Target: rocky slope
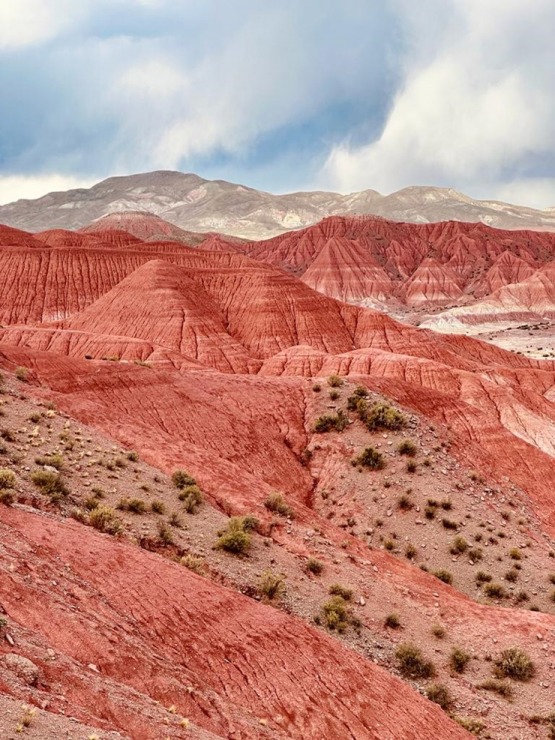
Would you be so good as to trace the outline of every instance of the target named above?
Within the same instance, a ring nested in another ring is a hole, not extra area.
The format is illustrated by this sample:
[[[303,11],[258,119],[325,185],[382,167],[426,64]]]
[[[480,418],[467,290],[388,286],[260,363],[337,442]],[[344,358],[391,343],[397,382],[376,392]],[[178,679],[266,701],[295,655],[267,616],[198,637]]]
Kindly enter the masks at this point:
[[[301,228],[319,221],[324,217],[339,214],[372,214],[398,221],[431,222],[450,220],[485,223],[495,227],[513,229],[555,230],[555,214],[553,210],[540,211],[493,201],[477,201],[453,190],[430,187],[410,187],[386,196],[371,190],[346,195],[320,191],[276,195],[220,180],[210,181],[193,174],[166,171],[148,173],[107,179],[90,188],[50,194],[36,200],[23,200],[0,207],[0,222],[24,229],[34,231],[56,228],[78,229],[108,214],[130,211],[151,212],[182,229],[195,232],[217,232],[253,239],[266,238],[291,229]]]

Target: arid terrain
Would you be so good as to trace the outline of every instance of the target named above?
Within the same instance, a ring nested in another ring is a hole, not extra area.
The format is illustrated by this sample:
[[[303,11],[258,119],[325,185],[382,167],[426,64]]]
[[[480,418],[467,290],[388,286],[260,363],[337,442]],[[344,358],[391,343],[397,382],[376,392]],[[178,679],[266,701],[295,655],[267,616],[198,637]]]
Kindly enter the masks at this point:
[[[549,739],[555,736],[555,352],[549,339],[554,317],[554,235],[546,231],[498,231],[477,223],[406,224],[367,217],[337,217],[261,242],[185,231],[145,214],[123,213],[70,232],[61,228],[33,233],[6,226],[0,228],[0,637],[0,735],[7,738],[309,738],[424,740],[431,738]]]

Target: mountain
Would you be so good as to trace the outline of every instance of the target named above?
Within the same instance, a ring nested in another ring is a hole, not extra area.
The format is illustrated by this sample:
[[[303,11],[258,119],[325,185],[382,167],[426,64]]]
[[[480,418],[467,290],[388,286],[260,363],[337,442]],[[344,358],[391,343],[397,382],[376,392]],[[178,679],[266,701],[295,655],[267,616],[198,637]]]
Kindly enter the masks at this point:
[[[431,187],[409,187],[384,197],[372,189],[346,195],[320,191],[276,195],[220,180],[210,181],[196,175],[170,171],[157,171],[149,173],[109,178],[88,189],[79,189],[49,194],[36,200],[22,200],[0,207],[0,222],[21,229],[32,231],[55,229],[80,229],[109,214],[131,211],[147,212],[161,217],[180,229],[192,232],[215,232],[252,239],[268,238],[288,230],[302,228],[331,215],[372,214],[395,220],[421,223],[454,220],[469,222],[482,222],[497,228],[555,231],[555,208],[543,211],[492,201],[477,201],[453,190]]]

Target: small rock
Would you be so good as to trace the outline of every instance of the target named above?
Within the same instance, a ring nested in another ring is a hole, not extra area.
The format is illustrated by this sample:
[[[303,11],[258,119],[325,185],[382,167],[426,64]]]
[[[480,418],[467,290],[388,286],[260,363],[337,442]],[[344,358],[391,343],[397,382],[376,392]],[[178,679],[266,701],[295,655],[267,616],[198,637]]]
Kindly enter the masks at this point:
[[[40,673],[39,668],[30,660],[20,655],[13,653],[7,653],[3,658],[4,664],[29,686],[33,686],[37,683]]]

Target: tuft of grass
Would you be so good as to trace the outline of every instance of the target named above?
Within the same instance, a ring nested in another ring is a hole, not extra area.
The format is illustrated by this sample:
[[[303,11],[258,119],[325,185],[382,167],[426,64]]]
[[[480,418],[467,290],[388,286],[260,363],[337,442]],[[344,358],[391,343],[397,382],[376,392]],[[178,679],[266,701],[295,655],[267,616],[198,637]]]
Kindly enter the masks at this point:
[[[471,656],[463,650],[456,647],[452,650],[449,661],[451,667],[455,672],[460,674],[463,673],[467,665],[471,658]]]
[[[380,403],[378,402],[365,412],[363,420],[370,431],[382,429],[396,430],[400,429],[406,425],[406,418],[402,413],[387,403]]]
[[[32,473],[31,478],[33,483],[43,494],[48,495],[55,500],[59,499],[60,497],[68,495],[69,491],[60,474],[49,471],[39,470]]]
[[[305,562],[305,567],[307,571],[315,575],[320,575],[323,571],[324,566],[322,562],[315,558],[311,557]]]
[[[16,484],[16,477],[14,472],[10,469],[2,468],[0,471],[0,490],[13,489]]]
[[[21,382],[27,382],[29,374],[29,369],[23,366],[18,366],[15,370],[14,374],[17,380]]]
[[[343,384],[343,380],[337,375],[332,375],[328,377],[327,381],[329,386],[333,388],[337,388],[342,386]]]
[[[232,517],[229,521],[225,529],[218,533],[219,537],[215,547],[236,555],[244,555],[250,550],[252,543],[252,538],[245,526],[245,518],[241,517]]]
[[[504,649],[494,662],[495,667],[494,672],[497,678],[509,678],[523,682],[529,681],[535,675],[535,667],[529,656],[523,651],[515,647]]]
[[[200,575],[204,572],[205,564],[205,558],[191,554],[187,554],[180,559],[180,563],[184,566],[196,573]]]
[[[350,601],[354,592],[349,588],[337,583],[333,583],[329,588],[329,594],[332,595],[339,596],[346,601]]]
[[[141,514],[145,513],[147,508],[146,503],[142,499],[134,498],[122,498],[118,503],[116,508],[120,510],[127,511],[136,514]]]
[[[112,508],[105,506],[99,506],[89,513],[89,524],[99,531],[114,535],[120,534],[123,530],[123,525],[120,519],[116,516],[115,512]]]
[[[164,545],[172,545],[174,541],[173,533],[171,527],[163,521],[159,521],[158,526],[158,540]]]
[[[336,414],[325,414],[317,418],[314,425],[313,430],[316,433],[326,433],[334,430],[340,432],[344,430],[348,423],[348,416],[340,409]]]
[[[431,684],[426,691],[426,695],[428,699],[437,704],[443,709],[447,710],[451,707],[453,700],[448,688],[442,684]]]
[[[172,475],[172,481],[174,485],[178,488],[182,489],[188,486],[196,485],[196,480],[185,471],[181,469],[176,469]]]
[[[137,452],[135,451],[129,451],[126,456],[129,461],[132,462],[138,462],[139,460],[139,456]]]
[[[387,615],[384,621],[384,626],[388,628],[395,629],[399,629],[401,626],[400,618],[398,614],[394,613],[390,613],[392,614]]]
[[[426,659],[419,648],[410,643],[405,643],[398,646],[395,654],[400,672],[404,677],[416,679],[419,678],[432,678],[435,674],[435,668],[432,662]]]
[[[444,638],[446,633],[445,629],[442,625],[438,624],[434,624],[431,629],[431,631],[432,635],[438,639],[442,639]]]
[[[261,594],[267,599],[271,601],[282,596],[285,590],[285,581],[283,576],[276,574],[269,570],[265,570],[261,575],[258,588]]]
[[[398,508],[403,511],[407,511],[411,510],[414,506],[413,502],[408,495],[404,494],[399,497],[397,502]]]
[[[494,679],[488,679],[477,685],[477,688],[496,693],[504,698],[509,699],[512,697],[513,691],[511,686],[508,682]]]
[[[343,633],[349,625],[349,613],[344,600],[341,596],[334,596],[323,604],[322,611],[324,624],[329,630]]]
[[[416,547],[411,543],[408,543],[405,548],[405,557],[410,560],[414,560],[415,559],[418,552]]]
[[[452,530],[456,530],[458,527],[457,523],[447,518],[442,518],[442,524],[445,529]]]
[[[38,465],[44,466],[46,465],[55,468],[59,471],[64,467],[64,460],[62,456],[58,454],[48,454],[50,455],[38,456],[35,459],[35,463]]]
[[[412,457],[416,456],[418,448],[416,444],[412,440],[406,439],[400,442],[397,448],[398,453],[405,456]]]
[[[282,495],[278,493],[273,493],[268,497],[264,503],[265,508],[272,512],[284,517],[290,517],[292,514],[292,510],[286,502]]]
[[[509,552],[509,557],[514,560],[519,561],[522,559],[522,552],[517,548],[512,548]]]
[[[462,717],[456,716],[452,718],[462,727],[472,734],[478,737],[480,736],[485,726],[482,721],[474,718]]]
[[[373,447],[367,447],[352,461],[356,465],[360,465],[369,469],[378,470],[385,468],[386,462],[382,454]]]
[[[453,580],[452,574],[448,571],[444,569],[437,569],[439,570],[433,571],[433,575],[443,582],[450,585],[452,584]]]
[[[457,536],[454,540],[450,548],[450,554],[456,555],[461,554],[467,551],[469,546],[465,538],[461,536]]]
[[[203,501],[203,494],[199,487],[195,484],[183,486],[178,497],[183,503],[185,511],[190,514],[195,514]]]
[[[151,503],[151,510],[153,513],[160,514],[164,514],[165,512],[165,506],[163,502],[158,500],[153,500]]]
[[[500,599],[505,598],[507,594],[504,588],[501,584],[493,583],[493,582],[487,584],[484,588],[484,594],[490,598]]]

